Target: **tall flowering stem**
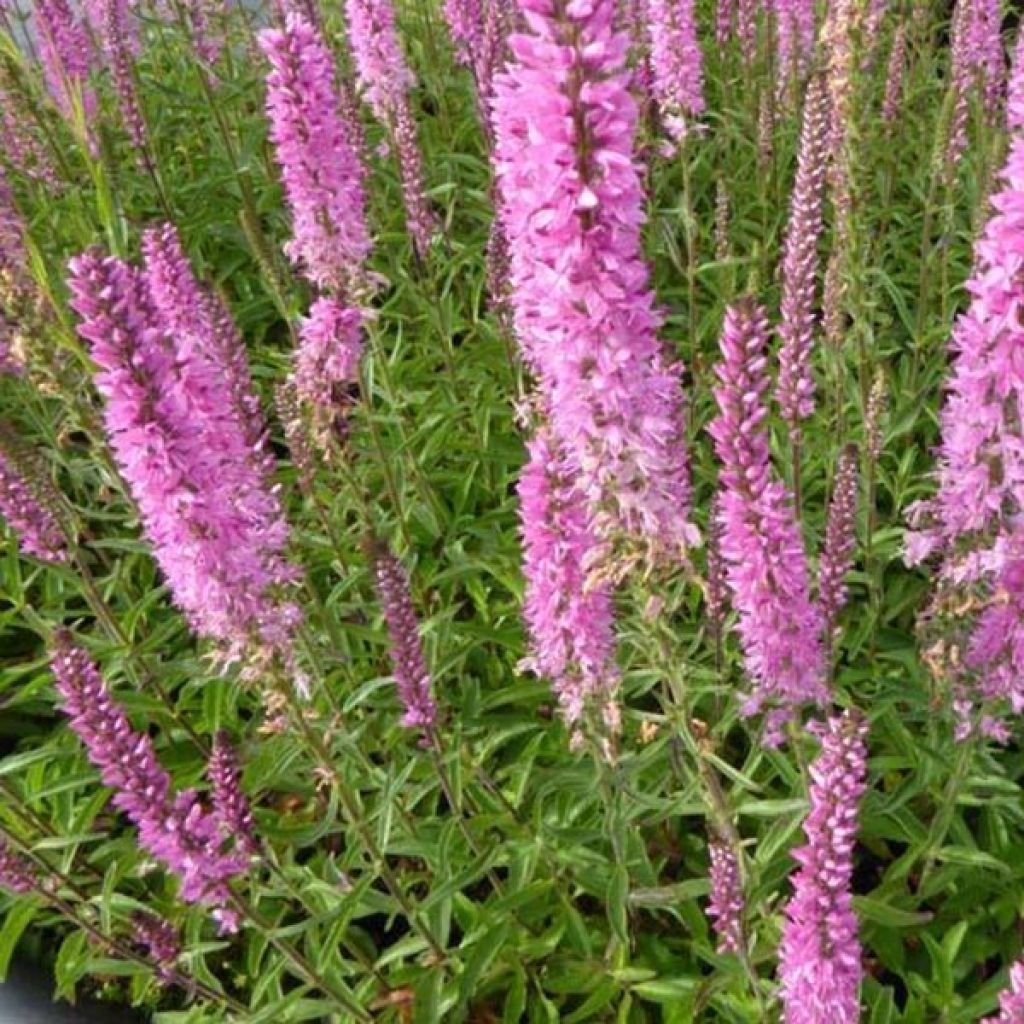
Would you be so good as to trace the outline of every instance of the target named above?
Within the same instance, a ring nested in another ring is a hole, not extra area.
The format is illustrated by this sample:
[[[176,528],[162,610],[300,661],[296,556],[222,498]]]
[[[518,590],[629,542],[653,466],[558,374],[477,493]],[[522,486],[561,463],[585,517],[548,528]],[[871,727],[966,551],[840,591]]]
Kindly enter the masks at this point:
[[[193,790],[174,791],[169,774],[160,766],[149,735],[134,730],[120,705],[113,698],[85,650],[73,643],[68,633],[61,631],[55,637],[51,665],[63,706],[92,763],[99,769],[104,783],[114,791],[113,802],[138,828],[140,845],[179,878],[181,899],[212,907],[224,931],[236,927],[235,913],[228,907],[232,897],[228,882],[245,872],[248,859],[235,852],[223,852],[224,837],[216,816],[204,809]]]
[[[754,71],[758,53],[758,14],[762,6],[755,0],[736,0],[735,25],[735,35],[738,41],[739,48],[745,71],[750,74]]]
[[[16,203],[14,193],[2,164],[0,164],[0,374],[22,375],[27,360],[21,321],[25,312],[36,304],[36,287],[28,271],[29,261],[24,220]],[[0,110],[4,104],[0,94]]]
[[[349,39],[361,92],[377,118],[388,127],[395,146],[409,230],[418,258],[425,259],[436,224],[425,191],[422,151],[419,146],[410,95],[415,80],[403,53],[395,21],[393,0],[346,0],[345,6]]]
[[[860,1016],[859,987],[863,972],[857,920],[853,910],[851,887],[859,801],[865,789],[867,723],[859,714],[849,712],[830,718],[816,729],[822,748],[810,767],[810,809],[804,824],[805,844],[792,853],[799,866],[793,881],[794,893],[785,909],[779,968],[784,1024],[856,1024]]]
[[[676,556],[697,539],[689,518],[690,486],[683,430],[683,400],[678,367],[665,352],[656,334],[660,325],[639,240],[645,202],[633,144],[638,115],[625,62],[629,37],[615,28],[616,2],[566,3],[561,0],[521,0],[529,32],[510,37],[512,60],[495,82],[495,166],[500,195],[500,214],[508,243],[515,329],[525,358],[536,376],[553,437],[592,513],[594,533],[603,543],[639,542],[649,560]]]
[[[790,211],[783,248],[779,367],[776,397],[794,442],[800,435],[800,422],[814,412],[814,382],[811,367],[815,321],[816,280],[818,264],[818,247],[823,225],[823,194],[826,168],[829,121],[828,97],[823,80],[816,76],[808,88]]]
[[[969,631],[959,645],[968,652],[955,666],[960,735],[970,731],[970,712],[980,704],[1007,704],[1015,714],[1024,711],[1024,534],[1024,431],[1020,410],[1024,408],[1024,369],[1020,359],[1024,338],[1019,311],[1024,305],[1024,283],[1018,270],[1024,254],[1024,134],[1016,132],[1000,175],[1003,184],[990,199],[993,211],[975,245],[973,274],[966,284],[971,303],[955,324],[950,344],[952,364],[940,419],[941,437],[937,473],[938,494],[912,508],[905,553],[910,564],[934,555],[941,556],[936,602],[939,609],[948,604],[960,607],[951,620],[956,629]],[[1006,734],[994,718],[986,717],[982,728],[999,739]],[[963,597],[970,597],[970,617],[963,614]]]
[[[70,283],[81,336],[89,342],[98,369],[96,385],[106,400],[105,421],[116,460],[141,511],[144,528],[175,599],[199,634],[214,640],[227,660],[241,659],[254,675],[274,659],[291,664],[294,632],[302,616],[285,592],[297,575],[282,553],[289,536],[278,496],[270,484],[268,456],[255,440],[254,410],[239,372],[244,363],[237,334],[225,332],[226,319],[214,320],[209,297],[198,287],[171,231],[150,232],[144,243],[149,268],[145,272],[92,250],[72,260]]]
[[[715,40],[720,49],[725,47],[734,35],[736,15],[736,0],[716,0],[715,17]]]
[[[14,73],[12,66],[0,59],[0,127],[4,144],[4,163],[31,179],[55,187],[59,185],[59,178],[50,152],[39,137],[33,117],[26,116],[25,86]]]
[[[437,710],[431,689],[431,678],[424,655],[419,630],[419,621],[413,605],[407,576],[397,558],[384,545],[374,545],[372,552],[374,580],[383,610],[390,640],[390,651],[396,685],[404,710],[401,721],[403,726],[422,730],[428,734],[436,722]]]
[[[580,723],[589,705],[603,712],[608,723],[617,721],[616,701],[620,674],[615,662],[614,607],[609,583],[588,584],[586,567],[598,546],[591,532],[585,496],[576,488],[548,430],[542,427],[528,446],[529,458],[519,482],[519,511],[526,582],[524,609],[530,651],[521,666],[551,681],[566,723],[573,729]]]
[[[365,316],[364,312],[337,299],[322,297],[315,301],[308,315],[302,322],[299,333],[300,344],[295,354],[293,381],[298,395],[321,409],[333,409],[339,405],[340,391],[359,380],[359,364],[363,349],[362,329]]]
[[[766,741],[773,743],[781,739],[781,728],[804,702],[824,703],[825,697],[821,610],[811,601],[806,553],[790,495],[772,468],[767,427],[767,323],[763,310],[751,300],[742,300],[727,310],[721,341],[722,357],[715,370],[719,382],[714,392],[720,412],[709,428],[721,466],[717,517],[721,532],[720,547],[744,653],[746,668],[754,689],[741,710],[748,716],[769,705],[773,708],[767,722]]]
[[[704,111],[702,55],[698,41],[693,0],[647,0],[647,23],[652,75],[652,90],[671,141],[678,144],[686,137],[690,122]]]
[[[1024,126],[1024,34],[1019,34],[1014,53],[1011,73],[1007,92],[1006,115],[1006,127],[1012,133],[1019,133]]]
[[[147,957],[157,965],[157,975],[161,981],[169,983],[177,980],[176,963],[181,953],[181,939],[179,933],[167,920],[147,912],[139,912],[132,919],[132,937],[134,942],[143,949]]]

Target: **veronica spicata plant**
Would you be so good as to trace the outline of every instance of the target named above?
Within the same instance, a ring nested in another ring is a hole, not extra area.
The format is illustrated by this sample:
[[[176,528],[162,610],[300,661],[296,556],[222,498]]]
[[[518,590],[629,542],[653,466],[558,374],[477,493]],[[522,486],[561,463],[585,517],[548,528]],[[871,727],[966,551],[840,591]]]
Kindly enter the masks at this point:
[[[0,0],[0,966],[33,959],[52,975],[55,995],[165,1022],[768,1024],[1008,1024],[1022,1020],[1021,732],[1024,599],[1021,255],[1024,251],[1024,39],[1006,5],[787,0],[256,0],[252,3]]]

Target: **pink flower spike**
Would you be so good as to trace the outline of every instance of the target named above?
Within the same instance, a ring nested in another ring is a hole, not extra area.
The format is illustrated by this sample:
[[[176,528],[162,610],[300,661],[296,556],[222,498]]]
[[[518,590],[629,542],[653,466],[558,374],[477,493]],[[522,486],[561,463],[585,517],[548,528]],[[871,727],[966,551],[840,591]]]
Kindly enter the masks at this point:
[[[519,482],[520,514],[526,584],[524,611],[529,641],[528,655],[520,667],[550,680],[568,726],[578,725],[588,705],[603,707],[616,701],[620,674],[615,662],[614,609],[610,584],[588,584],[586,567],[598,545],[590,531],[585,497],[572,485],[563,460],[559,458],[548,428],[543,427],[528,445],[529,457]]]
[[[113,803],[139,828],[139,844],[179,878],[181,899],[219,909],[230,919],[231,890],[228,883],[247,869],[247,858],[237,853],[222,853],[223,835],[217,818],[202,808],[193,790],[173,791],[169,774],[161,767],[148,734],[135,731],[120,705],[114,700],[96,668],[84,650],[75,644],[65,630],[56,634],[50,663],[64,710],[106,785],[113,790]]]
[[[640,243],[645,201],[634,147],[637,111],[626,62],[630,37],[616,28],[616,0],[603,0],[565,5],[548,0],[521,0],[529,31],[510,37],[511,61],[494,82],[495,169],[500,193],[500,214],[509,250],[512,307],[519,344],[536,377],[553,438],[588,505],[595,537],[609,547],[635,545],[649,562],[675,561],[698,539],[690,518],[690,486],[684,434],[680,368],[666,353],[656,334],[660,324]]]
[[[357,126],[340,115],[341,102],[332,55],[315,26],[291,13],[283,30],[266,29],[258,40],[272,67],[267,79],[266,105],[270,130],[292,220],[293,236],[285,248],[289,257],[316,286],[346,292],[358,291],[363,287],[364,263],[372,247],[366,219],[365,171],[360,158],[360,133]]]
[[[763,310],[751,300],[742,300],[727,310],[721,338],[722,357],[715,370],[719,383],[714,392],[720,412],[709,428],[721,466],[717,518],[721,530],[720,547],[742,644],[747,673],[754,687],[742,710],[745,715],[758,714],[767,704],[775,708],[768,722],[767,742],[781,740],[780,725],[792,718],[803,703],[823,704],[826,698],[821,610],[811,601],[806,551],[789,493],[771,466],[767,424],[767,323]]]
[[[867,721],[858,713],[847,712],[816,727],[822,748],[810,767],[810,809],[804,824],[805,844],[792,853],[799,866],[793,880],[793,895],[786,906],[779,965],[784,1024],[857,1024],[860,1015],[859,988],[863,972],[857,922],[852,903],[853,853],[857,830],[858,803],[865,789]]]
[[[702,57],[697,35],[693,0],[647,0],[648,18],[647,22],[652,74],[652,90],[670,138],[677,144],[685,138],[690,122],[704,111]]]
[[[790,204],[790,213],[783,245],[779,369],[776,397],[792,437],[799,437],[801,421],[813,413],[815,388],[811,365],[815,323],[815,305],[819,242],[823,225],[822,211],[828,145],[829,105],[824,80],[815,76],[808,88],[795,179]]]
[[[404,709],[401,722],[404,727],[419,729],[428,734],[434,726],[438,714],[431,690],[431,677],[426,664],[419,632],[419,622],[413,605],[407,576],[397,558],[382,545],[372,551],[374,578],[389,634],[391,658],[397,690]]]

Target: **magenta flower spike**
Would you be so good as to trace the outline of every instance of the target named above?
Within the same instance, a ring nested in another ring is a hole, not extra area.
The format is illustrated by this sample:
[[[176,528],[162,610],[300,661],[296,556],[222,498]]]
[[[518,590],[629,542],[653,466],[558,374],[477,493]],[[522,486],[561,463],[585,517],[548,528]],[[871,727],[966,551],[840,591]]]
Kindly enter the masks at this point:
[[[408,728],[420,729],[427,735],[433,730],[438,711],[431,691],[431,678],[424,655],[419,630],[419,621],[413,605],[407,576],[397,558],[387,548],[382,547],[373,551],[373,573],[390,639],[390,652],[396,686],[404,711],[400,724]]]
[[[105,421],[115,458],[141,512],[144,530],[176,601],[197,633],[214,641],[225,661],[240,660],[255,672],[275,657],[290,665],[294,633],[302,614],[285,594],[297,575],[283,554],[289,533],[278,496],[269,481],[270,463],[255,437],[254,409],[239,377],[243,360],[236,334],[227,335],[225,320],[214,318],[209,297],[199,289],[171,231],[164,229],[148,233],[144,244],[148,265],[145,274],[115,258],[90,251],[72,260],[70,284],[81,336],[89,342],[98,370],[96,385],[106,401]],[[174,329],[190,310],[194,320]]]
[[[616,705],[620,673],[615,662],[614,610],[611,585],[588,583],[587,567],[599,546],[590,531],[586,497],[571,483],[572,474],[559,457],[549,430],[543,427],[528,445],[529,459],[519,481],[519,511],[526,583],[524,614],[529,642],[528,653],[521,667],[551,681],[565,721],[572,729],[580,723],[589,704],[600,711]]]
[[[336,299],[321,297],[315,301],[308,316],[301,324],[299,334],[299,346],[295,355],[294,384],[299,397],[323,408],[334,407],[337,399],[336,389],[359,380],[359,363],[363,350],[362,329],[365,313]]]
[[[969,627],[964,663],[958,666],[956,710],[959,719],[958,736],[972,731],[971,713],[983,705],[989,706],[980,722],[982,730],[997,739],[1006,739],[1006,728],[994,715],[995,706],[1007,706],[1015,715],[1024,711],[1024,463],[1024,429],[1016,409],[1024,407],[1024,331],[1018,311],[1024,306],[1024,287],[1019,270],[1024,253],[1024,135],[1016,131],[1000,176],[1003,185],[990,197],[992,211],[974,247],[974,269],[966,287],[972,301],[954,325],[950,346],[952,360],[940,422],[936,496],[912,506],[904,556],[911,565],[933,555],[942,556],[938,580],[940,590],[974,590],[980,610]],[[1023,70],[1016,64],[1009,96],[1017,96]]]
[[[123,124],[135,149],[141,153],[145,153],[147,142],[147,127],[142,111],[136,83],[134,62],[140,46],[137,32],[131,21],[131,11],[129,0],[95,0],[94,26],[101,43],[111,74]]]
[[[882,110],[882,117],[886,124],[891,125],[895,123],[899,116],[903,96],[906,55],[906,26],[901,22],[895,30],[887,68],[885,89]]]
[[[1006,115],[1007,129],[1013,134],[1019,133],[1024,126],[1024,32],[1018,36],[1014,52],[1007,94]]]
[[[38,887],[37,873],[32,862],[10,846],[4,838],[0,836],[0,887],[11,893],[21,895],[32,891]]]
[[[237,849],[244,854],[252,855],[258,852],[259,848],[251,806],[241,787],[241,771],[237,754],[225,733],[217,733],[207,767],[207,776],[211,785],[212,812],[217,819],[225,838],[232,841]]]
[[[79,94],[85,119],[90,121],[95,115],[96,99],[87,82],[93,58],[93,48],[85,25],[79,21],[67,0],[35,0],[33,11],[40,52],[48,89],[55,103],[64,116],[70,119],[74,111],[74,94]]]
[[[727,310],[721,338],[722,357],[715,370],[720,384],[713,390],[720,412],[709,428],[721,466],[718,505],[719,543],[752,691],[742,708],[743,715],[755,714],[771,705],[765,740],[773,744],[781,739],[781,728],[804,703],[823,704],[826,698],[820,609],[811,600],[806,551],[788,490],[777,476],[771,464],[767,426],[767,324],[763,310],[751,300],[742,300]]]
[[[745,70],[748,74],[753,72],[758,54],[758,14],[762,7],[758,0],[736,0],[735,33]]]
[[[394,142],[407,217],[407,226],[417,255],[421,260],[426,258],[436,225],[425,191],[424,165],[416,131],[416,123],[410,103],[410,93],[415,81],[402,49],[395,21],[393,0],[346,0],[345,5],[349,40],[361,93],[379,121],[388,127]]]
[[[783,247],[781,274],[782,282],[779,364],[776,397],[792,437],[799,438],[801,421],[813,413],[815,388],[811,364],[814,336],[818,247],[823,225],[823,205],[829,126],[829,101],[824,81],[816,76],[808,87],[789,217]]]
[[[647,21],[653,96],[657,102],[665,128],[673,144],[678,145],[687,135],[690,125],[704,111],[702,55],[698,41],[693,0],[647,0]]]
[[[45,494],[41,493],[33,477],[35,473],[25,473],[24,458],[19,458],[18,443],[8,440],[6,428],[0,426],[0,519],[5,520],[14,532],[22,553],[52,564],[65,562],[68,557],[66,536]]]
[[[680,367],[669,358],[656,334],[660,324],[640,243],[645,201],[633,144],[638,112],[626,63],[629,35],[615,28],[615,0],[563,4],[554,0],[521,0],[528,32],[510,37],[512,60],[495,81],[494,120],[496,140],[494,162],[500,194],[500,214],[509,248],[512,305],[519,344],[537,379],[553,437],[589,508],[596,537],[611,547],[614,537],[643,548],[648,560],[675,559],[698,538],[690,520],[690,487],[684,435]]]
[[[27,177],[55,188],[59,186],[59,179],[50,152],[37,135],[34,126],[23,114],[21,99],[5,80],[5,76],[0,75],[0,134],[4,142],[4,154],[6,163]]]
[[[181,941],[179,933],[167,920],[154,914],[146,912],[138,912],[132,919],[133,932],[132,937],[134,942],[141,947],[147,957],[157,965],[157,975],[162,982],[169,983],[175,978],[175,965],[181,953]]]
[[[736,6],[735,0],[716,0],[715,33],[715,41],[720,48],[726,46],[733,37],[735,32]]]
[[[355,63],[360,90],[378,120],[386,124],[390,121],[393,111],[416,82],[403,53],[395,21],[395,12],[392,0],[344,0],[350,45]]]
[[[859,714],[849,712],[827,719],[817,730],[822,748],[810,767],[810,809],[804,824],[805,843],[792,853],[799,866],[793,880],[793,895],[786,906],[779,965],[784,1024],[856,1024],[860,1016],[859,988],[863,972],[857,922],[852,903],[853,852],[857,830],[858,803],[865,789],[867,723]]]
[[[482,33],[485,17],[481,0],[444,0],[443,10],[459,62],[466,65],[472,64],[482,42]],[[494,0],[490,0],[487,7],[492,8],[496,6]]]
[[[745,900],[740,869],[735,853],[730,845],[722,839],[715,837],[709,843],[711,893],[707,913],[713,924],[717,937],[717,952],[721,954],[739,954],[744,950],[743,917],[745,909]]]
[[[292,239],[286,246],[287,255],[316,287],[346,293],[362,289],[371,242],[366,218],[365,169],[360,160],[356,127],[340,114],[341,104],[333,57],[316,27],[294,14],[289,15],[284,30],[266,29],[260,35],[260,44],[272,67],[267,79],[266,106],[270,131],[292,221]]]
[[[171,779],[159,763],[149,736],[134,730],[120,705],[114,700],[86,651],[74,644],[66,630],[55,635],[51,665],[64,710],[94,765],[99,769],[104,784],[113,790],[113,802],[139,830],[139,844],[179,879],[181,899],[211,907],[224,932],[236,927],[235,913],[230,909],[231,891],[228,883],[247,869],[247,858],[234,852],[222,853],[223,833],[216,817],[203,808],[193,790],[173,791]]]

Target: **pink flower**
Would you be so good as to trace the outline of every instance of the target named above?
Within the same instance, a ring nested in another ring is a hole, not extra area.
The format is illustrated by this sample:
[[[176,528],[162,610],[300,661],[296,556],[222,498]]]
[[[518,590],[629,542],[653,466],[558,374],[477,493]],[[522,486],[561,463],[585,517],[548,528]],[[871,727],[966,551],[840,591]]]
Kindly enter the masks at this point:
[[[768,742],[779,741],[779,728],[803,702],[824,703],[825,696],[821,611],[811,602],[807,561],[803,540],[787,489],[771,467],[765,398],[769,385],[766,360],[767,324],[763,310],[750,300],[742,300],[727,310],[721,341],[722,358],[715,369],[720,384],[713,390],[720,412],[709,428],[721,466],[718,520],[721,530],[720,544],[747,669],[754,687],[742,710],[748,716],[770,704],[775,707],[768,723]]]
[[[7,843],[4,839],[0,837],[0,887],[12,893],[23,894],[30,892],[37,888],[40,884],[34,864]]]
[[[444,0],[443,10],[460,64],[471,64],[481,42],[484,14],[481,0]],[[493,8],[496,4],[491,0],[487,7]]]
[[[412,602],[408,579],[400,563],[390,551],[383,547],[373,552],[373,575],[383,610],[390,641],[390,651],[395,681],[400,699],[405,710],[401,720],[403,726],[429,732],[435,724],[437,709],[431,690],[431,677],[426,664],[419,632],[419,622]]]
[[[71,262],[72,307],[80,314],[79,332],[92,346],[92,355],[99,368],[95,383],[106,400],[105,419],[114,455],[140,509],[144,528],[176,601],[198,633],[215,641],[226,659],[244,658],[251,665],[275,654],[290,661],[293,634],[302,615],[284,594],[297,575],[283,554],[290,532],[269,477],[271,469],[242,372],[244,359],[237,334],[225,332],[225,313],[197,286],[171,229],[148,233],[144,244],[148,265],[146,273],[91,250]]]
[[[822,748],[810,768],[810,810],[804,824],[805,844],[792,853],[799,866],[793,881],[794,894],[786,906],[779,965],[784,1024],[856,1024],[860,1015],[858,991],[863,972],[857,920],[852,907],[851,885],[859,799],[865,790],[867,722],[858,714],[847,712],[824,722],[817,730]]]
[[[85,118],[90,121],[95,113],[96,99],[87,82],[93,57],[93,48],[84,24],[79,21],[67,0],[35,0],[34,15],[42,61],[50,94],[65,117],[71,118],[74,111],[73,98],[76,94],[80,97]]]
[[[241,786],[241,772],[237,755],[226,734],[221,731],[215,738],[207,768],[207,774],[212,790],[211,795],[212,811],[218,822],[225,839],[231,842],[240,853],[251,855],[257,853],[259,848],[251,806]]]
[[[669,135],[676,144],[686,136],[690,120],[699,116],[704,111],[702,56],[697,37],[693,0],[647,0],[647,22],[652,74],[652,90]]]
[[[805,72],[815,48],[816,34],[815,3],[811,0],[774,0],[776,36],[776,94],[783,103],[787,103],[793,94],[792,87]]]
[[[415,81],[402,50],[395,22],[395,12],[392,0],[345,0],[345,10],[348,26],[348,34],[362,95],[380,121],[388,123],[394,109],[411,88]]]
[[[792,436],[799,437],[800,421],[811,415],[814,408],[814,382],[811,367],[815,321],[816,274],[818,266],[818,249],[823,223],[822,209],[826,167],[829,123],[829,103],[824,81],[816,76],[808,87],[794,184],[790,204],[790,211],[783,248],[779,368],[776,396]]]
[[[95,30],[101,42],[106,60],[109,66],[123,123],[134,147],[141,152],[145,152],[147,141],[147,129],[141,106],[136,83],[134,62],[139,46],[137,32],[131,20],[130,0],[96,0],[93,16]]]
[[[629,37],[614,28],[615,0],[575,0],[567,5],[549,0],[521,0],[529,32],[510,37],[513,59],[495,81],[494,123],[496,138],[494,159],[500,194],[500,214],[509,246],[511,295],[518,341],[537,380],[553,438],[591,511],[596,538],[611,545],[613,536],[644,545],[653,558],[669,552],[674,558],[697,538],[689,519],[690,488],[683,427],[683,400],[678,367],[665,352],[656,334],[660,325],[640,244],[645,201],[634,151],[637,111],[625,62]]]
[[[68,559],[66,536],[54,512],[55,498],[47,493],[50,489],[24,451],[20,442],[5,424],[0,424],[0,515],[15,532],[22,553],[50,563],[61,563]]]
[[[396,26],[393,0],[346,0],[345,10],[348,21],[349,38],[361,92],[379,120],[389,128],[397,152],[398,166],[409,231],[417,255],[421,260],[426,258],[436,225],[426,194],[423,158],[417,137],[415,120],[410,103],[410,92],[415,80],[403,54]]]
[[[85,746],[91,761],[100,771],[104,784],[114,790],[113,802],[139,830],[139,843],[179,878],[181,899],[214,907],[224,931],[234,930],[234,912],[230,910],[231,891],[227,882],[246,871],[247,858],[234,852],[222,853],[223,835],[216,816],[204,810],[193,790],[173,791],[169,774],[161,767],[148,734],[135,731],[120,705],[113,699],[96,668],[84,650],[73,643],[64,630],[55,637],[51,665],[59,693],[74,730]]]
[[[363,349],[362,326],[365,313],[336,299],[320,297],[313,305],[308,318],[303,321],[300,330],[300,343],[295,355],[294,384],[299,397],[323,408],[332,408],[336,403],[338,389],[359,380],[359,363]]]
[[[744,948],[744,942],[742,921],[745,908],[745,900],[740,869],[734,850],[726,841],[715,837],[709,843],[711,893],[707,911],[708,917],[712,920],[718,938],[716,950],[721,954],[740,953]]]
[[[282,31],[267,29],[258,38],[272,68],[267,78],[266,104],[272,138],[293,223],[293,239],[285,246],[289,256],[318,287],[350,291],[361,280],[371,245],[366,219],[365,170],[360,161],[353,126],[339,115],[340,99],[336,82],[333,57],[316,28],[292,13]]]
[[[181,939],[179,933],[167,920],[151,913],[139,911],[132,917],[133,940],[157,966],[157,975],[162,982],[172,982],[175,977],[175,964],[181,953]]]
[[[858,504],[858,481],[857,448],[849,445],[841,454],[837,464],[826,526],[825,538],[820,561],[818,580],[818,595],[823,617],[826,642],[831,646],[831,633],[839,613],[845,605],[848,593],[845,580],[852,568],[856,546],[856,527]]]
[[[894,35],[887,68],[886,83],[882,111],[882,117],[886,124],[892,124],[897,120],[900,110],[903,90],[906,56],[906,26],[901,22],[897,27]]]
[[[993,211],[975,245],[975,266],[967,285],[971,305],[956,321],[950,345],[953,359],[942,413],[936,496],[912,507],[904,557],[912,563],[934,554],[940,555],[939,594],[969,592],[978,611],[972,618],[958,617],[954,628],[966,632],[959,645],[968,652],[956,671],[954,708],[959,719],[958,736],[973,730],[969,719],[979,704],[1007,704],[1014,714],[1024,711],[1024,629],[1020,626],[1024,597],[1024,434],[1018,409],[1024,408],[1024,279],[1024,136],[1014,135],[1001,176],[1004,185],[990,198]],[[989,707],[981,720],[984,731],[998,739],[1007,732],[996,716],[998,708]],[[1009,95],[1016,96],[1024,69],[1016,63]]]
[[[614,611],[610,584],[588,584],[587,566],[598,546],[589,529],[585,498],[572,484],[547,428],[542,427],[528,446],[529,458],[519,482],[520,516],[526,583],[524,610],[530,650],[521,667],[551,680],[567,723],[574,727],[582,718],[588,704],[602,708],[615,701],[620,675],[615,659]]]

